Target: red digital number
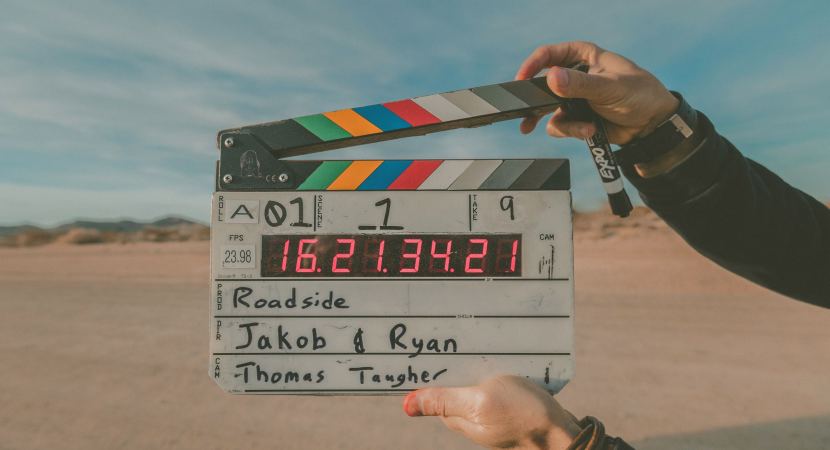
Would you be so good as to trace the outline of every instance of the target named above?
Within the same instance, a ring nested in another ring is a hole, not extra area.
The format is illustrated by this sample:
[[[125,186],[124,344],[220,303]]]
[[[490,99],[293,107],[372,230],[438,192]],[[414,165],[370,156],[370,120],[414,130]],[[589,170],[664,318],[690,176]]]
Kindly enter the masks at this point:
[[[483,273],[485,268],[485,259],[488,248],[488,239],[469,239],[467,249],[468,256],[466,257],[464,269],[466,273]],[[474,245],[478,245],[481,244],[481,251],[477,253],[472,251]],[[473,262],[476,260],[480,261],[479,267],[473,267]]]
[[[287,268],[288,254],[289,250],[290,240],[286,239],[283,248],[282,260],[281,267],[281,272],[285,272]]]
[[[379,273],[385,270],[382,265],[385,246],[385,240],[370,239],[365,240],[364,249],[364,260],[363,267],[365,272],[375,272]],[[373,244],[377,246],[376,251],[370,248]],[[371,264],[372,259],[376,260],[376,264]]]
[[[275,240],[268,240],[268,257],[266,270],[270,272],[285,272],[287,267],[288,249],[290,242],[289,240],[285,240],[282,246],[283,248],[281,255],[278,253],[279,243]],[[281,262],[277,270],[277,262],[280,257],[281,256]],[[265,245],[265,240],[263,240],[263,245]]]
[[[401,266],[400,273],[413,273],[418,272],[420,264],[420,256],[422,248],[422,239],[404,239],[401,247],[402,249]],[[406,253],[406,248],[408,244],[415,244],[415,253]],[[410,260],[414,262],[413,267],[403,267],[404,260]]]
[[[298,256],[295,269],[297,273],[308,273],[317,271],[317,257],[314,249],[318,241],[317,239],[300,239],[298,246]],[[306,244],[309,247],[307,251],[305,250]],[[309,262],[309,265],[304,263]]]
[[[431,257],[430,270],[436,272],[450,272],[450,257],[452,250],[452,239],[438,239],[431,242]],[[442,253],[437,252],[437,245],[440,243],[445,243],[446,245],[445,251]],[[435,267],[435,261],[443,259],[443,267]]]
[[[354,254],[355,246],[355,239],[337,239],[338,249],[341,244],[348,244],[348,251],[344,253],[337,253],[334,257],[332,261],[332,272],[337,273],[347,273],[351,272],[352,262],[351,258]],[[338,267],[338,259],[347,259],[347,267]]]
[[[519,240],[500,240],[499,242],[496,263],[498,270],[502,272],[515,272],[516,268],[518,250]],[[504,243],[510,245],[510,253],[503,252]]]

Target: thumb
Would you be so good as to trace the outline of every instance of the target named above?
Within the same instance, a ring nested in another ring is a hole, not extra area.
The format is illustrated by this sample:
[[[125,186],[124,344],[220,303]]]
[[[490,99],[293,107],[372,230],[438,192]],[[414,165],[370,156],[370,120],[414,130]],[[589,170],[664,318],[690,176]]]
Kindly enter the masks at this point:
[[[613,88],[613,82],[603,77],[593,74],[585,73],[581,71],[559,67],[552,67],[547,74],[547,82],[548,86],[556,95],[566,98],[582,98],[592,101],[601,101],[606,98]]]
[[[403,407],[406,414],[412,417],[421,416],[464,417],[470,414],[470,405],[472,405],[475,399],[475,392],[472,388],[464,387],[459,388],[427,388],[411,392],[405,397]]]

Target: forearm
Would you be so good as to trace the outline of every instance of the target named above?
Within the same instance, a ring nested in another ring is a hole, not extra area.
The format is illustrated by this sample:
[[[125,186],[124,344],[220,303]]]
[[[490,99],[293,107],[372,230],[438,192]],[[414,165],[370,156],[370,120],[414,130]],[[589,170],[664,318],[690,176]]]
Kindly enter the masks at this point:
[[[697,147],[667,155],[672,161],[663,161],[664,167],[657,165],[635,167],[623,164],[623,171],[640,192],[641,198],[691,245],[701,253],[727,269],[780,293],[821,306],[830,307],[830,222],[830,210],[812,197],[794,188],[760,165],[746,158],[729,142],[718,134],[706,117],[700,114],[699,132],[702,139]]]

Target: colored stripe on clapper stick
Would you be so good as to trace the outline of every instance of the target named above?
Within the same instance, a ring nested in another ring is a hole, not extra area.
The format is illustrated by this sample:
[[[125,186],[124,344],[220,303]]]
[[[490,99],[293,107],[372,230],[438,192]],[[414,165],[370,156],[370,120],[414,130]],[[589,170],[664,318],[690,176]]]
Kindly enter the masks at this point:
[[[413,162],[409,160],[386,160],[359,185],[358,190],[386,190]]]
[[[298,186],[297,190],[325,190],[346,168],[350,166],[351,161],[325,161]]]
[[[506,190],[524,173],[533,162],[533,160],[506,160],[483,181],[478,188],[482,190]]]
[[[464,170],[448,188],[450,190],[475,190],[502,164],[502,160],[477,160]]]
[[[393,102],[385,103],[384,106],[391,111],[414,127],[439,123],[442,121],[433,115],[428,111],[410,99],[407,99]]]
[[[415,160],[388,186],[388,190],[416,190],[443,162],[442,160]]]
[[[376,169],[381,165],[383,161],[354,161],[325,189],[330,190],[354,190]]]
[[[363,106],[365,107],[354,108],[354,111],[367,120],[379,128],[384,132],[397,130],[411,127],[411,125],[386,107],[378,104],[379,105]]]
[[[473,164],[474,160],[446,160],[429,175],[417,189],[420,190],[446,190],[469,166]]]
[[[325,142],[338,139],[348,138],[353,136],[339,126],[323,114],[314,114],[316,115],[305,116],[296,118],[295,121],[299,123],[309,131]]]
[[[324,113],[326,117],[349,133],[353,136],[361,136],[383,132],[380,128],[370,122],[351,109],[342,110]]]

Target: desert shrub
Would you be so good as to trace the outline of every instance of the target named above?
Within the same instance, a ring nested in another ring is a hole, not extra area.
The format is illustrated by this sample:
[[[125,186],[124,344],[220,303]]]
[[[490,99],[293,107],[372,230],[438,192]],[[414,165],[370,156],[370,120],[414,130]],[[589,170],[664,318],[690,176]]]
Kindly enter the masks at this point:
[[[72,228],[56,239],[59,243],[84,245],[85,244],[96,244],[105,242],[103,234],[99,230],[84,228]]]
[[[38,229],[30,229],[21,232],[15,236],[16,246],[23,247],[29,247],[43,245],[50,243],[55,239],[55,235],[49,231]]]

